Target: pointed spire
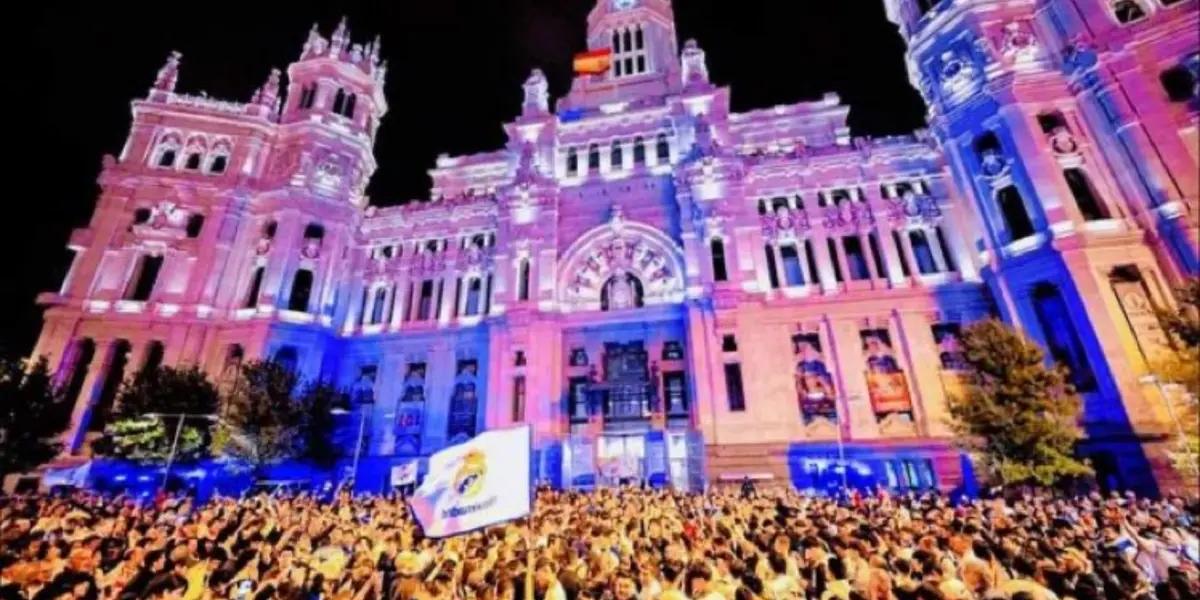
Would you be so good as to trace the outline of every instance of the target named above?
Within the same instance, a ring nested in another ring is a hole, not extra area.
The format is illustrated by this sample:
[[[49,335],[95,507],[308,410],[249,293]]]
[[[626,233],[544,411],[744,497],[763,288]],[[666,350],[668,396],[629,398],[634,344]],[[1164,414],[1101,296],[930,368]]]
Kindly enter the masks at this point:
[[[377,34],[371,44],[369,53],[371,64],[376,66],[380,63],[381,41],[381,36]]]
[[[343,53],[349,41],[348,21],[347,17],[343,16],[331,37],[331,46],[330,50],[336,57]]]
[[[323,54],[327,45],[327,41],[321,36],[318,23],[314,23],[310,30],[302,51],[301,59],[309,58]]]
[[[277,68],[273,68],[270,72],[267,80],[264,84],[256,93],[254,99],[254,103],[264,106],[270,107],[274,106],[279,96],[281,71]]]
[[[163,67],[158,71],[153,87],[155,89],[169,92],[173,92],[177,83],[179,65],[182,55],[179,51],[172,51],[169,55]]]

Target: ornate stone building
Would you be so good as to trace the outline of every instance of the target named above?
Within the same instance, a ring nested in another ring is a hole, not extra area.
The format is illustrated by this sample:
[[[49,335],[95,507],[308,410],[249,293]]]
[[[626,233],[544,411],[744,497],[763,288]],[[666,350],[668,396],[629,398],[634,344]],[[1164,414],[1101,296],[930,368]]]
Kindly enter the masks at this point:
[[[1170,421],[1145,361],[1166,339],[1147,307],[1168,305],[1171,282],[1197,270],[1197,0],[885,0],[907,42],[911,74],[930,106],[930,131],[889,138],[854,137],[837,96],[735,114],[728,89],[710,81],[702,48],[692,40],[679,49],[669,0],[602,0],[587,19],[589,49],[611,51],[607,73],[577,76],[568,95],[552,103],[544,76],[536,69],[524,84],[522,112],[504,126],[510,141],[498,151],[437,159],[429,198],[389,208],[369,206],[363,190],[376,165],[371,146],[387,107],[379,43],[353,44],[343,23],[328,40],[314,29],[285,81],[274,71],[249,103],[224,102],[175,92],[180,55],[170,56],[146,98],[134,102],[131,132],[119,158],[106,157],[94,219],[70,237],[74,261],[61,290],[41,295],[47,321],[34,353],[47,355],[76,401],[70,451],[86,453],[88,434],[104,427],[121,377],[152,364],[195,364],[227,383],[241,361],[270,357],[354,390],[370,422],[369,462],[382,467],[422,456],[488,428],[532,423],[540,476],[571,486],[633,475],[682,485],[708,479],[767,473],[812,488],[842,477],[838,456],[844,451],[850,483],[951,489],[964,483],[964,460],[951,448],[944,399],[958,385],[960,325],[994,313],[1020,326],[1067,366],[1085,397],[1088,452],[1113,483],[1149,488],[1166,476],[1160,445]]]

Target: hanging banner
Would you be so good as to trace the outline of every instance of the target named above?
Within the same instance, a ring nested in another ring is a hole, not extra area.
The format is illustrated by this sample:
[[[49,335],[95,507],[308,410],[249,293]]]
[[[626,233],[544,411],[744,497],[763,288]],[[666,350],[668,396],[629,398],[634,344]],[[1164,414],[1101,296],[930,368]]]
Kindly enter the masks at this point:
[[[832,375],[827,367],[823,354],[819,335],[815,333],[797,334],[793,336],[793,349],[796,360],[795,378],[799,405],[806,424],[817,418],[829,419],[836,422],[838,418],[836,396]]]
[[[866,379],[870,398],[874,412],[880,417],[892,413],[912,413],[912,404],[907,385],[906,377],[900,368],[891,345],[890,335],[886,329],[873,329],[860,331],[867,366]]]
[[[668,480],[668,464],[666,434],[660,430],[647,432],[645,440],[645,447],[644,470],[647,482],[652,488],[664,487]]]

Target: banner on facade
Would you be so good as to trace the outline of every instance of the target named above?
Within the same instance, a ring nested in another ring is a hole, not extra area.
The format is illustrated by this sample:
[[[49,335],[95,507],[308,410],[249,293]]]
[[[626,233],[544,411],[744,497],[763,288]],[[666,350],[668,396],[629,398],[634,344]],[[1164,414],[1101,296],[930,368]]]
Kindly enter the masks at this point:
[[[528,515],[531,509],[530,463],[531,445],[531,430],[527,425],[508,429],[488,431],[464,443],[441,450],[430,457],[429,470],[425,481],[417,490],[410,502],[414,515],[428,538],[443,538],[508,521]]]
[[[819,417],[837,421],[838,417],[836,397],[832,375],[826,365],[822,349],[819,335],[814,333],[798,334],[793,336],[793,350],[796,360],[795,378],[800,409],[806,424]]]
[[[395,455],[420,455],[423,421],[424,402],[401,402],[397,408]]]
[[[645,475],[647,483],[653,487],[662,487],[666,485],[668,477],[668,456],[666,434],[660,430],[647,432],[645,442]]]
[[[869,395],[875,414],[902,413],[912,411],[912,405],[907,386],[905,375],[901,373],[868,373],[866,375]]]

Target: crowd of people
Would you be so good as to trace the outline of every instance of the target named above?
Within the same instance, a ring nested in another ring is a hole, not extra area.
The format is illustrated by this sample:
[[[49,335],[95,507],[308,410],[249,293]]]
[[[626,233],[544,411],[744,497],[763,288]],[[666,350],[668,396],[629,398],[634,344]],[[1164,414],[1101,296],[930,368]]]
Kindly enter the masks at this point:
[[[623,487],[587,493],[539,490],[529,518],[444,540],[425,539],[401,496],[262,495],[242,498],[217,497],[200,504],[187,497],[163,495],[146,500],[81,492],[58,496],[12,496],[0,498],[0,599],[152,599],[539,600],[765,600],[781,599],[952,600],[999,598],[1014,600],[1097,599],[1173,600],[1200,597],[1199,506],[1178,498],[1152,500],[1113,495],[1056,496],[1043,492],[953,503],[938,494],[854,494],[835,499],[811,497],[788,490],[733,489],[697,495]]]

